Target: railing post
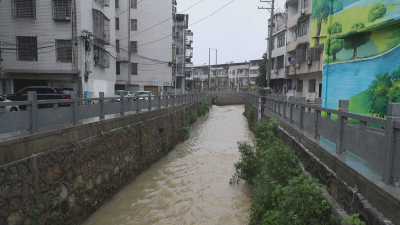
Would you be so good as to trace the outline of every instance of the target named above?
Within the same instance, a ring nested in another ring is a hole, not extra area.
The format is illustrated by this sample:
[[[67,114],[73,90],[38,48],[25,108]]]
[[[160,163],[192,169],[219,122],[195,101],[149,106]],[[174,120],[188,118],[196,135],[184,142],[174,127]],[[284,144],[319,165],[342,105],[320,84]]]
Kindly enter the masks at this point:
[[[338,129],[337,133],[336,152],[338,154],[344,154],[345,152],[345,150],[342,145],[343,135],[343,128],[346,121],[347,123],[347,118],[343,118],[342,116],[342,112],[348,112],[349,104],[349,100],[339,100],[338,119]]]
[[[289,121],[291,124],[294,123],[293,118],[293,114],[294,106],[293,102],[294,100],[294,96],[290,96],[292,97],[289,97],[289,101],[290,111],[289,120],[291,121]]]
[[[282,106],[283,104],[283,118],[286,119],[286,111],[287,101],[286,103],[287,99],[284,99],[283,102]]]
[[[299,126],[300,130],[303,130],[304,128],[303,123],[304,125],[303,117],[304,119],[303,113],[304,115],[305,108],[302,104],[306,103],[306,97],[301,97],[301,101],[299,107],[300,112],[299,115]]]
[[[158,106],[158,109],[161,109],[161,97],[163,96],[159,95],[158,100],[159,98],[158,104],[159,102]]]
[[[277,99],[278,107],[278,117],[282,116],[281,115],[281,111],[280,109],[281,103],[281,99]]]
[[[382,181],[386,184],[390,185],[394,185],[396,181],[394,176],[393,175],[393,171],[395,144],[396,140],[395,139],[395,133],[396,129],[394,127],[394,122],[399,122],[400,120],[400,103],[388,103],[387,116],[385,134],[385,141],[386,159],[386,163],[384,163],[385,167],[383,172]]]
[[[125,115],[125,97],[123,91],[122,93],[121,91],[120,96],[121,110],[120,115],[123,116]]]
[[[152,98],[150,93],[148,99],[149,99],[148,104],[149,102],[148,107],[148,111],[151,111],[152,105]]]
[[[139,96],[136,96],[136,105],[137,107],[136,112],[139,113],[140,112],[140,108],[138,107],[140,107],[139,100]]]
[[[77,92],[73,91],[75,92],[71,92],[71,98],[73,101],[73,118],[72,125],[77,125],[78,123],[78,108],[79,106],[77,96]]]
[[[105,107],[104,96],[104,92],[99,92],[100,103],[101,109],[99,118],[102,120],[106,119],[105,118]]]
[[[34,91],[29,91],[28,94],[28,101],[32,102],[31,103],[31,105],[26,108],[31,111],[31,118],[30,133],[33,134],[38,132],[37,115],[38,110],[37,97],[37,93]]]
[[[315,99],[314,114],[314,138],[320,138],[319,134],[318,133],[318,117],[320,114],[320,110],[319,112],[317,108],[321,106],[322,104],[322,98],[317,98]]]
[[[258,97],[258,122],[260,122],[262,117],[262,102],[261,97],[262,96]]]
[[[175,102],[176,94],[174,94],[173,99],[173,105],[171,106],[175,106]]]

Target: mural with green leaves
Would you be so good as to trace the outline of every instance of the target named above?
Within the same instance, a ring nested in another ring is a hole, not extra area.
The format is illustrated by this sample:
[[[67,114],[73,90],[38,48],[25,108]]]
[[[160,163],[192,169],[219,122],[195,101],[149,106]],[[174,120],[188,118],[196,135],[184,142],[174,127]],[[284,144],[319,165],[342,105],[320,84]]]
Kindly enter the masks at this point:
[[[386,109],[388,101],[395,102],[400,102],[400,75],[399,63],[400,59],[400,0],[313,0],[310,47],[324,46],[323,86],[322,95],[324,107],[333,108],[337,107],[339,99],[350,99],[355,105],[350,107],[350,111],[382,117],[386,116]]]

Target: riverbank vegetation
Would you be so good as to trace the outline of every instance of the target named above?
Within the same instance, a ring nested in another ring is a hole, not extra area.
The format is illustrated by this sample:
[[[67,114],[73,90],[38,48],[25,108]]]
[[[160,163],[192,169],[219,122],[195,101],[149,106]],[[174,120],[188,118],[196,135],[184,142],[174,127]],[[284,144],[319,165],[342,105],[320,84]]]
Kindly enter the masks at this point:
[[[309,175],[303,173],[298,160],[291,149],[286,146],[281,140],[276,137],[278,130],[278,122],[272,118],[271,122],[262,121],[254,126],[253,131],[256,138],[256,142],[255,146],[245,142],[238,142],[241,159],[235,165],[236,172],[233,176],[230,182],[233,183],[243,180],[250,184],[254,184],[255,188],[252,197],[254,201],[251,208],[250,225],[264,224],[269,225],[296,224],[300,225],[317,224],[323,225],[334,224],[338,224],[337,220],[331,213],[332,200],[325,199],[322,195],[322,190],[327,188]]]
[[[183,134],[188,135],[190,130],[190,126],[196,122],[198,117],[204,116],[208,111],[210,106],[209,102],[207,100],[203,100],[200,104],[198,108],[190,112],[184,111],[184,116],[181,131]]]

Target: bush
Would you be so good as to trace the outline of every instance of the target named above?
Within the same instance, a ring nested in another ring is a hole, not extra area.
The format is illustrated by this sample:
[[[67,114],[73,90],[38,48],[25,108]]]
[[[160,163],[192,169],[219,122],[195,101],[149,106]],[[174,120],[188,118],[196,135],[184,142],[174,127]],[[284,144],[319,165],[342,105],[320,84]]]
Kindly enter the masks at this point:
[[[207,100],[203,100],[200,104],[199,109],[199,116],[202,116],[206,114],[206,111],[207,113],[210,105],[208,101]]]
[[[197,120],[198,115],[197,111],[192,111],[191,115],[190,116],[190,123],[192,124],[196,122]]]
[[[188,127],[182,127],[181,130],[182,133],[185,134],[189,134],[190,130],[190,128]]]
[[[267,90],[262,88],[261,87],[258,91],[258,93],[262,96],[266,96],[267,94]]]
[[[241,155],[239,162],[235,163],[236,172],[231,179],[231,183],[241,180],[255,184],[255,188],[252,197],[254,201],[251,208],[250,225],[267,224],[328,224],[330,221],[330,215],[329,210],[331,206],[331,201],[325,200],[321,193],[321,188],[325,188],[316,179],[312,179],[307,175],[303,174],[298,161],[292,150],[276,137],[279,125],[276,119],[271,119],[270,123],[262,119],[259,123],[255,125],[253,130],[256,138],[256,145],[252,146],[245,142],[239,142],[239,151]]]
[[[372,22],[378,19],[383,17],[386,13],[386,8],[383,4],[379,2],[379,3],[374,4],[370,11],[369,10],[368,17],[368,21],[371,22]]]
[[[249,126],[252,127],[252,126],[254,122],[253,123],[254,115],[254,107],[250,106],[247,112],[247,115],[246,115],[248,122]]]

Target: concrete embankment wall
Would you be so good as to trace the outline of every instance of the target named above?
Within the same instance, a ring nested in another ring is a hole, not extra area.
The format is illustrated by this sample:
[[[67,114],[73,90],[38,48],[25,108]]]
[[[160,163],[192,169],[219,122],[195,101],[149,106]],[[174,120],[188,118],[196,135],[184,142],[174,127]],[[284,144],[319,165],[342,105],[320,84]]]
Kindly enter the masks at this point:
[[[238,105],[245,104],[247,94],[245,93],[237,93],[231,94],[233,93],[228,94],[220,93],[216,93],[214,94],[209,94],[209,98],[214,101],[215,101],[215,104],[219,106],[230,105]]]
[[[198,109],[200,101],[190,104],[117,118],[78,126],[58,131],[35,135],[1,144],[0,149],[2,161],[0,168],[0,224],[14,225],[19,224],[67,224],[71,220],[76,224],[82,223],[91,213],[95,211],[106,201],[153,163],[157,161],[169,152],[177,144],[183,141],[187,136],[181,132],[183,118],[185,114]]]

